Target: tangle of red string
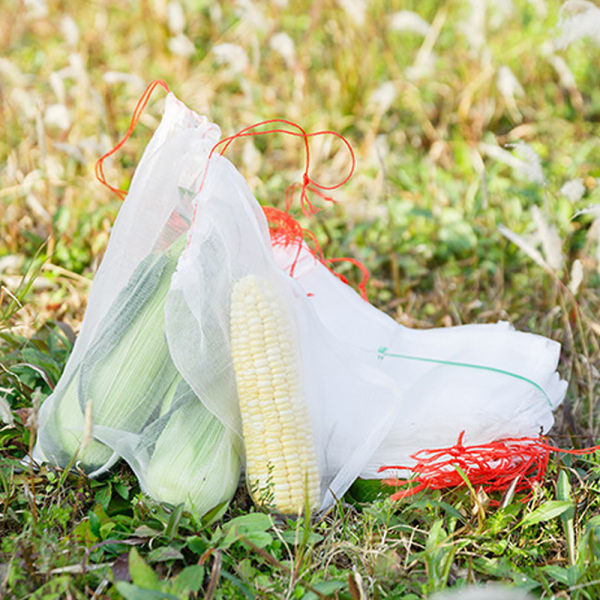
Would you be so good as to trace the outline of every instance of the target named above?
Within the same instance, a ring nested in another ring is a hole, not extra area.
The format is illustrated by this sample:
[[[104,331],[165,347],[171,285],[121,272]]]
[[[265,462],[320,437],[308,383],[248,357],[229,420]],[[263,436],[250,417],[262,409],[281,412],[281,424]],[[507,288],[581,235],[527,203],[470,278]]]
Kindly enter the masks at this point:
[[[112,186],[106,180],[103,169],[103,164],[105,160],[116,152],[122,147],[132,134],[152,94],[156,87],[161,86],[168,93],[169,89],[166,83],[161,80],[153,80],[147,87],[138,101],[133,113],[129,128],[123,138],[108,152],[101,157],[95,164],[95,175],[99,182],[104,185],[119,196],[123,200],[126,196],[128,192]]]
[[[234,140],[239,138],[265,135],[277,133],[290,135],[303,138],[306,161],[301,183],[294,183],[287,188],[285,198],[285,211],[270,207],[263,207],[270,229],[272,244],[285,246],[296,245],[297,251],[288,273],[293,277],[304,241],[315,258],[344,283],[349,284],[349,280],[329,267],[327,263],[347,262],[358,268],[363,275],[358,287],[362,297],[367,301],[366,284],[369,278],[369,273],[366,267],[356,259],[348,257],[331,259],[326,260],[313,232],[302,227],[295,218],[289,214],[296,190],[300,187],[300,203],[302,212],[306,217],[310,217],[320,211],[309,198],[309,192],[316,195],[329,202],[335,202],[333,198],[323,192],[337,189],[346,183],[351,177],[355,169],[356,161],[351,145],[343,136],[334,131],[324,130],[308,134],[300,125],[284,119],[271,119],[254,124],[233,135],[220,140],[210,151],[209,160],[219,146],[223,146],[219,154],[224,154]],[[317,183],[309,176],[310,162],[310,153],[309,138],[323,135],[333,135],[344,143],[350,154],[351,166],[348,173],[341,182],[328,186]],[[276,123],[288,126],[296,130],[277,128],[255,131],[255,129]],[[200,188],[205,181],[208,164]]]
[[[293,277],[303,246],[334,275],[349,286],[348,278],[328,267],[328,263],[347,262],[358,268],[362,272],[362,277],[358,287],[363,298],[367,301],[366,286],[369,276],[369,270],[359,261],[350,257],[326,259],[314,233],[302,227],[298,221],[287,212],[273,207],[263,207],[269,226],[272,246],[295,247],[296,251],[288,273]]]
[[[563,449],[547,444],[543,437],[506,438],[489,443],[467,446],[463,446],[464,430],[459,436],[457,443],[450,447],[435,449],[424,449],[410,456],[417,463],[413,466],[381,466],[379,472],[392,469],[409,471],[413,474],[407,479],[394,478],[383,480],[383,484],[403,488],[390,497],[394,500],[399,500],[416,494],[426,489],[441,489],[466,486],[466,482],[457,467],[464,473],[474,489],[481,489],[488,495],[495,492],[504,492],[514,485],[514,493],[529,492],[521,501],[526,501],[535,486],[543,481],[551,452],[575,455],[589,454],[600,450],[600,446],[581,449]],[[490,504],[499,505],[498,501],[491,497]]]
[[[269,119],[249,126],[232,135],[221,140],[212,148],[209,158],[219,146],[224,145],[219,154],[224,154],[234,140],[239,138],[265,135],[279,133],[302,138],[304,143],[305,157],[305,167],[302,177],[302,183],[295,183],[288,187],[286,194],[286,210],[288,212],[293,202],[295,190],[301,188],[300,203],[303,214],[308,217],[320,211],[311,201],[309,197],[310,192],[329,202],[335,201],[324,192],[334,190],[342,186],[352,177],[356,164],[355,155],[349,142],[340,134],[330,130],[326,130],[308,133],[299,125],[285,119]],[[324,135],[331,135],[342,141],[350,153],[351,165],[348,173],[341,182],[328,186],[320,184],[311,178],[309,174],[311,157],[310,153],[309,138]],[[274,124],[285,125],[296,130],[285,129],[280,127],[257,131],[255,129]]]

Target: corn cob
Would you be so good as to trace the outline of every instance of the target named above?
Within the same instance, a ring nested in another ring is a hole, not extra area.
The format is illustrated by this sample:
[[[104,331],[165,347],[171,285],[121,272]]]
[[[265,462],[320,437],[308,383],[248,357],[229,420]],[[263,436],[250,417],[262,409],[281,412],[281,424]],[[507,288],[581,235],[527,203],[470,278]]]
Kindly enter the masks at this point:
[[[69,382],[60,382],[54,394],[56,404],[49,420],[39,432],[39,453],[59,466],[67,466],[76,454],[83,469],[89,473],[107,465],[114,452],[108,447],[94,438],[85,449],[81,447],[84,431],[84,416],[87,403],[92,402],[92,424],[129,432],[139,432],[166,396],[173,394],[180,377],[171,359],[164,333],[164,306],[172,275],[186,238],[182,235],[165,253],[151,254],[139,264],[125,287],[120,291],[99,327],[77,370]]]
[[[315,449],[307,406],[300,377],[300,367],[297,349],[294,345],[293,325],[284,308],[278,293],[269,281],[248,274],[235,284],[232,291],[230,321],[232,356],[238,394],[246,456],[246,476],[253,498],[259,504],[271,503],[278,512],[291,515],[301,513],[307,504],[313,510],[319,502],[320,482]]]
[[[182,379],[170,406],[163,405],[166,422],[156,441],[148,467],[143,476],[143,486],[146,492],[155,499],[176,505],[182,503],[188,509],[202,515],[220,504],[229,502],[237,487],[241,468],[241,450],[239,436],[227,429],[205,406]]]

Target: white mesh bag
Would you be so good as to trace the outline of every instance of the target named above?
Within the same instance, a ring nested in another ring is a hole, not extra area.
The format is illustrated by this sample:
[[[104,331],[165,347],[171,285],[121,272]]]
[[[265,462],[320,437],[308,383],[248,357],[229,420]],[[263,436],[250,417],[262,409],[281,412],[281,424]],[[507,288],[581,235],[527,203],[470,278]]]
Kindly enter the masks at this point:
[[[504,438],[535,437],[549,431],[554,421],[552,412],[563,400],[567,385],[556,372],[560,349],[558,343],[538,335],[515,331],[508,323],[480,324],[425,330],[417,330],[404,327],[365,301],[349,286],[343,283],[318,261],[303,243],[299,249],[297,243],[274,244],[274,255],[281,270],[290,273],[305,292],[320,319],[333,334],[346,343],[363,349],[366,354],[376,358],[381,371],[394,380],[403,394],[404,401],[394,423],[361,472],[362,477],[369,478],[390,476],[377,471],[382,465],[414,465],[412,455],[419,450],[451,447],[464,430],[464,445],[487,443]]]
[[[66,467],[74,461],[91,476],[99,476],[121,456],[132,466],[144,490],[156,499],[185,504],[201,514],[230,498],[236,487],[245,441],[249,487],[257,500],[287,514],[326,508],[348,488],[386,432],[400,404],[392,382],[363,360],[363,352],[341,342],[324,328],[299,285],[279,269],[274,261],[266,217],[241,176],[226,159],[214,155],[205,171],[208,155],[219,138],[219,130],[168,94],[163,120],[143,155],[113,230],[107,250],[92,287],[81,331],[57,388],[43,404],[34,458]],[[246,316],[262,304],[269,306],[261,334],[267,340],[262,349],[280,352],[271,377],[274,404],[263,398],[267,389],[259,389],[258,400],[276,420],[242,421],[239,399],[256,390],[244,369]],[[277,344],[269,346],[269,330],[277,327]],[[232,345],[232,313],[237,328]],[[254,293],[255,306],[243,304]],[[283,385],[287,401],[281,401]],[[237,347],[238,365],[233,367]]]
[[[286,514],[297,514],[307,507],[313,510],[325,509],[350,486],[386,433],[392,418],[401,405],[393,382],[376,368],[377,364],[359,348],[340,339],[324,327],[302,287],[278,267],[274,259],[266,217],[241,176],[225,157],[214,155],[196,200],[196,216],[190,230],[189,244],[179,261],[167,299],[166,324],[169,346],[177,369],[210,411],[244,438],[248,487],[256,500]]]
[[[166,98],[164,115],[141,159],[113,228],[105,256],[93,282],[81,330],[62,376],[53,392],[41,406],[34,458],[64,467],[75,464],[92,476],[103,474],[120,456],[127,460],[139,478],[143,489],[155,498],[175,503],[182,502],[201,513],[230,498],[238,483],[241,461],[241,445],[237,435],[223,426],[204,406],[185,383],[172,362],[164,330],[164,309],[172,275],[185,244],[192,212],[190,185],[203,169],[209,152],[220,136],[219,128],[189,110],[170,93]]]

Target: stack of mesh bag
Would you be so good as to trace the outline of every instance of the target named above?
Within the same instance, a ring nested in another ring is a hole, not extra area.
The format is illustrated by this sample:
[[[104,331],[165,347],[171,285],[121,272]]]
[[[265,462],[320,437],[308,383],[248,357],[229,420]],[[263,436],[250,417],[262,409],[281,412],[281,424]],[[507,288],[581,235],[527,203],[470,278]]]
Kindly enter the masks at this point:
[[[326,269],[301,238],[273,236],[265,213],[234,166],[213,150],[220,138],[220,130],[168,94],[163,119],[143,155],[113,229],[107,251],[93,283],[82,328],[59,384],[42,406],[34,459],[65,467],[81,468],[92,477],[102,474],[121,458],[127,461],[139,479],[142,489],[154,499],[183,505],[200,515],[232,499],[242,470],[255,502],[286,514],[326,510],[359,477],[380,477],[379,466],[392,463],[409,464],[412,453],[454,441],[462,430],[472,442],[538,434],[553,425],[552,411],[562,400],[566,386],[556,375],[559,345],[542,337],[516,332],[505,323],[419,331],[403,327],[373,307]]]

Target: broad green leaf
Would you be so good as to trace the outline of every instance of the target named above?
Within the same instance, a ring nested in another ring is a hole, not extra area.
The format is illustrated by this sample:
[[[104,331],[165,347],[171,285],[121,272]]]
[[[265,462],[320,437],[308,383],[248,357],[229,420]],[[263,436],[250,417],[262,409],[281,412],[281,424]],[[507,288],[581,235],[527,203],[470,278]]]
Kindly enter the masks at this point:
[[[332,596],[341,589],[346,586],[346,582],[334,581],[323,581],[312,585],[312,587],[321,594],[325,596]],[[318,600],[318,596],[312,591],[309,591],[302,596],[302,600]]]
[[[202,555],[209,547],[209,545],[202,537],[198,536],[188,537],[186,545],[189,550],[198,555]]]
[[[180,560],[184,558],[180,551],[175,548],[168,546],[156,548],[149,552],[147,556],[147,561],[151,563],[158,562],[162,562],[170,560]]]
[[[108,539],[109,538],[112,531],[116,526],[116,522],[111,521],[101,525],[100,530],[100,538],[104,540]]]
[[[272,542],[273,538],[269,533],[257,531],[252,531],[254,532],[249,532],[240,536],[240,541],[242,542],[247,541],[260,548],[264,548]]]
[[[230,528],[235,527],[239,532],[260,531],[266,531],[272,527],[272,522],[270,517],[263,513],[251,513],[239,516],[224,524],[223,528],[226,530]]]
[[[160,590],[160,583],[158,577],[151,567],[148,566],[135,547],[132,548],[129,554],[129,567],[132,580],[135,585],[148,590]]]
[[[521,524],[524,528],[535,524],[553,519],[561,515],[573,507],[573,503],[570,501],[556,500],[558,501],[547,501],[524,518]]]
[[[193,565],[185,568],[180,572],[174,580],[172,586],[171,591],[179,596],[189,596],[189,594],[198,592],[203,585],[205,570],[203,565]]]
[[[282,538],[289,544],[293,546],[300,542],[302,540],[302,536],[300,532],[298,533],[294,530],[287,529],[281,533]],[[308,535],[306,541],[307,545],[313,545],[323,540],[323,536],[317,533],[311,531]]]
[[[224,525],[223,528],[225,535],[219,545],[220,548],[225,549],[235,542],[241,539],[246,540],[261,548],[267,546],[272,540],[272,536],[265,531],[272,526],[271,518],[267,515],[262,513],[251,513],[249,514],[240,516],[233,519]]]
[[[101,487],[95,494],[95,501],[101,505],[106,511],[109,505],[112,493],[112,487],[109,481],[105,486]]]
[[[124,500],[128,500],[129,496],[130,490],[128,486],[121,482],[114,483],[114,487],[117,492]]]
[[[177,596],[157,590],[153,590],[145,589],[136,585],[120,581],[115,584],[117,591],[127,600],[180,600]]]
[[[542,571],[560,583],[568,586],[568,580],[569,578],[568,573],[568,569],[561,567],[557,565],[547,565],[542,567]]]

